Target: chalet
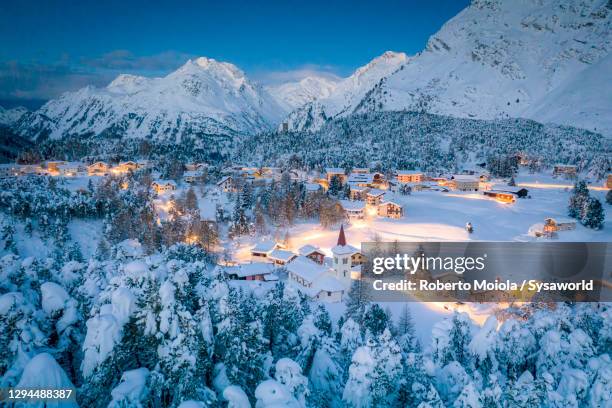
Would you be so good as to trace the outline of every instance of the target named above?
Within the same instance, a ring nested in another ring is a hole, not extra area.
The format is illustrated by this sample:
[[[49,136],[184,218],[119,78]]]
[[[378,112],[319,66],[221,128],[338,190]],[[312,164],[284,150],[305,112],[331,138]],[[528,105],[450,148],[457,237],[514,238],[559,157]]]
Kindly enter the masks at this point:
[[[612,189],[612,174],[608,174],[606,182],[606,188],[611,189]]]
[[[294,253],[288,250],[280,249],[274,249],[269,253],[267,257],[274,265],[279,266],[284,266],[296,257]]]
[[[175,191],[177,186],[175,182],[171,180],[163,180],[159,179],[152,182],[151,186],[156,193],[158,194],[162,194],[169,191]]]
[[[325,169],[326,175],[326,179],[328,183],[331,183],[332,178],[335,176],[339,177],[341,181],[344,185],[345,181],[346,183],[347,177],[343,168],[327,168]]]
[[[304,256],[321,265],[324,263],[325,255],[317,246],[309,245],[305,245],[298,249],[299,256]]]
[[[564,176],[568,178],[575,178],[577,175],[577,166],[573,165],[557,164],[553,166],[553,176]]]
[[[235,190],[235,184],[233,179],[232,176],[225,176],[218,182],[217,183],[217,187],[221,189],[222,191],[226,192],[230,192]]]
[[[107,175],[110,170],[110,165],[104,162],[100,161],[94,163],[87,166],[87,171],[89,176],[96,175]]]
[[[189,184],[202,182],[204,179],[204,175],[202,171],[198,170],[188,170],[183,173],[183,180],[187,183],[191,183]]]
[[[366,194],[366,201],[368,205],[377,206],[381,203],[384,197],[385,193],[386,192],[381,190],[375,189],[370,189]]]
[[[349,185],[350,189],[349,198],[352,200],[364,200],[369,189],[368,187],[362,187],[355,185]]]
[[[300,255],[286,265],[289,281],[299,289],[313,299],[329,302],[340,302],[344,293],[347,288],[344,284],[333,276],[333,272],[326,267],[315,262],[304,256]]]
[[[453,175],[449,184],[452,189],[460,191],[478,191],[479,187],[479,181],[480,183],[479,177],[471,175]]]
[[[59,174],[59,171],[58,166],[66,164],[66,161],[48,161],[44,163],[50,173]]]
[[[113,169],[114,172],[119,173],[126,173],[128,172],[137,170],[139,167],[138,163],[137,163],[133,161],[127,161],[119,163],[117,166],[116,165]]]
[[[141,257],[144,255],[144,249],[139,241],[135,239],[127,239],[117,244],[115,248],[116,254],[116,259],[133,259]]]
[[[488,197],[490,197],[500,202],[505,203],[514,203],[516,200],[516,195],[513,193],[504,191],[496,190],[491,190],[489,191],[484,191],[483,194]]]
[[[576,220],[569,218],[546,218],[544,224],[543,229],[544,233],[552,233],[560,231],[573,230],[576,228]]]
[[[251,250],[251,256],[257,258],[267,258],[270,253],[277,248],[278,245],[272,241],[263,241],[256,244]]]
[[[340,203],[345,212],[346,216],[350,219],[363,219],[364,217],[365,203],[358,201],[340,200]]]
[[[397,219],[401,218],[403,215],[403,207],[399,204],[395,203],[391,201],[386,201],[379,204],[377,208],[377,212],[379,216]]]
[[[63,176],[75,176],[85,171],[85,165],[80,162],[66,162],[66,163],[58,165],[57,168],[58,173]]]
[[[226,274],[230,279],[254,281],[271,281],[278,280],[278,278],[274,273],[274,269],[272,265],[267,263],[255,262],[256,263],[241,264],[233,266],[229,266],[224,268]]]
[[[424,173],[416,171],[411,171],[401,170],[396,172],[396,178],[397,182],[402,184],[411,183],[421,183],[424,179]]]

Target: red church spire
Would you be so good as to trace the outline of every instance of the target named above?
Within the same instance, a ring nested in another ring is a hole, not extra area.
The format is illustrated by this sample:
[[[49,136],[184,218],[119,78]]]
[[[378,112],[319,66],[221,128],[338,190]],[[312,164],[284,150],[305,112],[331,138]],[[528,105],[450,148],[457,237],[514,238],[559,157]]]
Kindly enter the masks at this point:
[[[339,246],[346,246],[346,239],[343,227],[343,225],[341,225],[341,229],[340,230],[338,239],[337,244]]]

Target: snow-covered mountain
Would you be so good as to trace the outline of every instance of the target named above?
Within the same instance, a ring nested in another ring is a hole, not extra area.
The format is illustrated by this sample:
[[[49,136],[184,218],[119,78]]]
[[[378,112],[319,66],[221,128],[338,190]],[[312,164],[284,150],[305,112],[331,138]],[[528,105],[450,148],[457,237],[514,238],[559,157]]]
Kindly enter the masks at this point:
[[[6,109],[0,106],[0,125],[11,126],[21,118],[28,110],[24,107],[17,107],[9,109]]]
[[[48,102],[39,111],[23,116],[14,127],[17,132],[33,140],[48,138],[55,139],[71,134],[104,134],[169,141],[178,141],[185,136],[209,134],[238,134],[253,133],[268,129],[277,124],[285,113],[284,109],[260,86],[251,82],[242,71],[232,64],[202,57],[189,61],[177,70],[162,78],[148,78],[131,75],[120,75],[105,88],[86,87],[75,92],[66,93],[59,98]]]
[[[612,136],[612,90],[610,86],[610,58],[612,2],[604,0],[474,0],[472,4],[444,25],[428,42],[426,49],[417,55],[408,59],[393,73],[383,78],[364,92],[356,93],[347,98],[344,93],[321,100],[323,110],[319,115],[333,117],[378,110],[416,110],[460,117],[491,119],[505,117],[521,117],[582,127]],[[296,110],[286,119],[290,126],[305,122]]]
[[[318,129],[324,123],[326,119],[351,114],[358,108],[359,102],[367,96],[373,88],[379,85],[382,80],[394,72],[408,60],[407,55],[403,53],[388,51],[359,68],[350,76],[338,82],[333,91],[326,97],[319,98],[315,101],[308,103],[293,111],[285,120],[289,130]]]
[[[266,88],[272,96],[276,98],[279,103],[283,104],[290,110],[295,109],[315,100],[329,97],[335,90],[339,80],[333,77],[312,76],[308,76],[296,82],[288,82],[278,85],[270,86]]]

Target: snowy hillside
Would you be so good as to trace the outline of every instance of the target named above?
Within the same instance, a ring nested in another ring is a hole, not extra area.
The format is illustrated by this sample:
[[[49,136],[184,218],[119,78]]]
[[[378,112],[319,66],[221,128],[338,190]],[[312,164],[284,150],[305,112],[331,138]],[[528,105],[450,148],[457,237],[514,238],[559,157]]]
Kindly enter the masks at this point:
[[[561,1],[557,0],[515,0],[509,1],[475,1],[467,8],[443,26],[439,32],[430,38],[426,49],[385,82],[362,102],[363,110],[373,109],[396,110],[401,109],[422,110],[456,116],[489,119],[503,117],[524,117],[582,127],[611,135],[611,92],[602,92],[601,86],[608,82],[604,79],[610,72],[609,54],[612,37],[611,25],[612,5],[604,0]]]
[[[367,97],[373,87],[377,86],[381,80],[395,71],[408,60],[407,54],[388,51],[374,59],[364,66],[360,67],[350,76],[337,83],[333,92],[328,96],[317,101],[305,105],[292,112],[285,120],[290,130],[317,129],[325,122],[320,118],[330,118],[349,115],[357,109],[360,101]]]
[[[289,110],[293,110],[317,99],[327,98],[333,93],[336,88],[338,80],[328,77],[310,76],[295,82],[289,82],[274,86],[271,86],[266,88],[271,95],[276,98],[279,103],[286,106]]]
[[[476,1],[444,25],[441,30],[430,38],[425,50],[408,60],[391,75],[378,74],[379,81],[365,85],[359,92],[347,93],[344,87],[338,85],[338,91],[323,102],[326,117],[346,116],[354,112],[362,113],[376,110],[415,110],[461,117],[489,119],[511,117],[522,117],[586,128],[612,136],[611,92],[604,92],[600,86],[609,83],[610,59],[612,5],[604,0],[517,0],[485,0]],[[304,122],[296,119],[300,111],[289,115],[290,130],[302,130],[290,125]]]
[[[250,81],[241,70],[232,64],[202,57],[188,62],[177,70],[162,78],[148,78],[130,75],[120,75],[104,89],[86,87],[78,91],[64,94],[60,98],[50,101],[35,113],[24,116],[15,126],[16,132],[33,140],[48,138],[57,139],[69,134],[106,134],[169,141],[180,141],[183,136],[193,136],[209,134],[231,134],[255,132],[270,128],[280,120],[284,111],[264,89]]]
[[[0,125],[4,125],[9,126],[13,125],[16,122],[27,112],[27,109],[23,107],[18,107],[10,109],[6,109],[0,106]]]

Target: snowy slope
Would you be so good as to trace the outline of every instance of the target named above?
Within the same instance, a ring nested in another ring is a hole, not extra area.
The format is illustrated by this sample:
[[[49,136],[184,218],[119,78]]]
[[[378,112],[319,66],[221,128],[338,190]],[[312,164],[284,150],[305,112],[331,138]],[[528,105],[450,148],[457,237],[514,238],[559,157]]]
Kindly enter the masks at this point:
[[[610,62],[612,3],[601,0],[475,0],[430,38],[425,50],[411,58],[404,58],[388,72],[376,72],[375,80],[357,82],[359,70],[350,78],[341,82],[331,96],[320,101],[322,105],[316,116],[330,118],[379,110],[406,110],[423,111],[459,117],[490,119],[510,117],[520,117],[581,127],[612,136],[612,90],[610,86]],[[303,130],[301,124],[310,123],[320,127],[321,121],[306,120],[314,109],[308,106],[291,113],[286,120],[291,130]]]
[[[4,125],[9,126],[13,125],[16,122],[28,111],[25,107],[18,107],[10,109],[6,109],[0,106],[0,125]]]
[[[338,80],[330,77],[313,76],[309,76],[296,82],[289,82],[278,85],[270,86],[266,88],[271,95],[281,104],[286,106],[289,110],[293,110],[317,99],[327,98],[333,93],[337,86]]]
[[[338,82],[334,90],[330,95],[307,104],[293,111],[285,120],[290,130],[319,129],[324,122],[323,118],[331,118],[344,115],[349,115],[359,108],[361,100],[367,97],[371,90],[379,84],[381,80],[391,74],[408,60],[407,54],[388,51],[374,59],[367,64],[359,68],[350,76]],[[311,127],[304,127],[305,123]]]
[[[489,119],[501,117],[523,117],[583,127],[611,135],[610,119],[612,112],[612,94],[610,87],[610,59],[612,4],[603,0],[477,0],[444,25],[440,31],[431,37],[424,51],[407,62],[405,66],[369,95],[362,105],[370,108],[388,110],[410,109],[455,116]]]
[[[202,57],[188,62],[177,70],[162,78],[148,78],[131,75],[120,75],[104,89],[86,87],[75,92],[66,93],[59,98],[49,102],[36,112],[25,116],[14,126],[17,132],[34,140],[47,137],[57,139],[69,134],[105,134],[170,141],[179,140],[186,135],[209,134],[228,134],[257,132],[275,126],[285,112],[264,89],[250,81],[241,70],[232,64]]]

